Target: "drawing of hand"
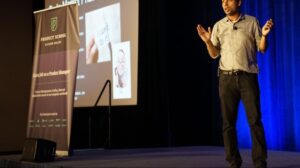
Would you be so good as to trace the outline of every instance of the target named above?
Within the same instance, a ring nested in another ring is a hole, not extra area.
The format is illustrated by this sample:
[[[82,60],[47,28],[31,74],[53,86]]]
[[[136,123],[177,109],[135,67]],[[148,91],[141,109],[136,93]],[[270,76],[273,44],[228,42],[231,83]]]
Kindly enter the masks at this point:
[[[98,59],[98,51],[99,53],[97,46],[95,42],[95,38],[93,35],[87,44],[86,49],[86,64],[88,64],[97,63]]]

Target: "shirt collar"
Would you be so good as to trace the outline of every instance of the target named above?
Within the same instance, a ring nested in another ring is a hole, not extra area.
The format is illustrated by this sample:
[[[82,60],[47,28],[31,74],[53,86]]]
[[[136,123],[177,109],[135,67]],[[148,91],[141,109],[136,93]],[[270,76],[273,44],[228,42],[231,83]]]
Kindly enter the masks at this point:
[[[238,22],[245,19],[245,14],[241,13],[240,16],[237,21]],[[225,20],[227,22],[231,22],[227,16],[226,15]]]

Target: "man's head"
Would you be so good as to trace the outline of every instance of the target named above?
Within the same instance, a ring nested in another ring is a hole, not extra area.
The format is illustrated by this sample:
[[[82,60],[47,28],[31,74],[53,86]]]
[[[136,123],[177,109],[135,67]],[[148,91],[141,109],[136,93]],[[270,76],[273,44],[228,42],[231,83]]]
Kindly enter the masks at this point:
[[[239,12],[240,7],[242,2],[241,1],[243,0],[222,0],[222,6],[225,13],[225,14],[230,16],[238,14]]]
[[[125,53],[123,49],[121,49],[119,50],[118,61],[120,63],[125,63],[126,59],[125,61]]]

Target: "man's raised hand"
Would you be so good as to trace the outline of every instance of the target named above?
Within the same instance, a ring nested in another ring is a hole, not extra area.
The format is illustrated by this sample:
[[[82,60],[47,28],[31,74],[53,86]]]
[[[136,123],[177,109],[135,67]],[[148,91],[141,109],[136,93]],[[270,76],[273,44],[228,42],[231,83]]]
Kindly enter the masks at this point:
[[[198,34],[202,40],[206,43],[210,40],[211,36],[211,29],[212,28],[208,27],[208,31],[204,30],[206,29],[204,28],[199,24],[198,23],[197,28]]]

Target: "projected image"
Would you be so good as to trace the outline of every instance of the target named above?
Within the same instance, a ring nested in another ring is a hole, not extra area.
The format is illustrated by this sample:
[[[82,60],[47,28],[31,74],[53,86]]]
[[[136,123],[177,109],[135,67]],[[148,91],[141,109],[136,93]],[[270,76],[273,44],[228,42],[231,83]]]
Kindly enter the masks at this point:
[[[101,98],[96,106],[108,106],[111,101],[111,106],[116,106],[137,105],[138,81],[138,50],[139,0],[45,0],[46,9],[50,6],[63,5],[67,5],[67,2],[74,2],[78,3],[78,13],[79,27],[80,45],[78,59],[78,63],[74,103],[74,107],[93,107],[100,94],[102,94]],[[109,88],[106,84],[109,80],[111,83],[111,92],[109,92]]]
[[[112,44],[121,42],[121,37],[120,14],[120,4],[118,3],[109,6],[92,11],[85,14],[86,24],[85,23],[86,29],[86,64],[99,63],[104,62],[111,61],[112,51]]]
[[[124,42],[114,45],[113,46],[113,72],[113,99],[122,99],[131,98],[131,76],[130,71],[131,73],[130,66],[131,68],[130,61],[131,63],[130,56],[131,58],[130,51],[130,42]]]

